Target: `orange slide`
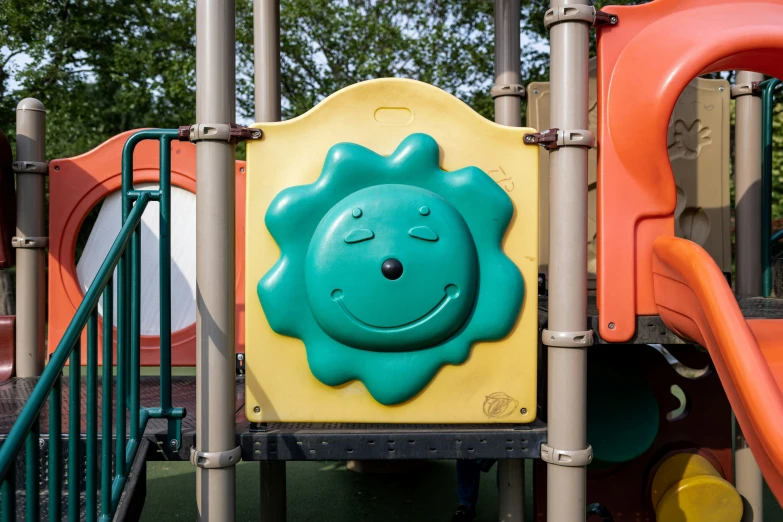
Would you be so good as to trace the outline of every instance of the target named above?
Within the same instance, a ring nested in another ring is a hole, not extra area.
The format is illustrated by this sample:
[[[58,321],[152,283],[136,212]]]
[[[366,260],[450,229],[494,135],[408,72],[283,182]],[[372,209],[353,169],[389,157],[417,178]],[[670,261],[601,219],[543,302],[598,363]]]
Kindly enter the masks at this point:
[[[744,434],[768,484],[779,501],[783,500],[783,320],[745,320],[725,277],[709,254],[699,246],[687,240],[662,235],[653,242],[653,282],[655,303],[661,318],[672,331],[707,348]]]

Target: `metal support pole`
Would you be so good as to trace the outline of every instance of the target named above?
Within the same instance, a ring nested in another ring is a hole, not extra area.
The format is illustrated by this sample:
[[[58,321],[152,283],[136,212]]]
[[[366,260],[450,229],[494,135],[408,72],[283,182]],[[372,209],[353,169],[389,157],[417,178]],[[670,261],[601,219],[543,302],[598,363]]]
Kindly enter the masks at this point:
[[[44,327],[45,321],[45,245],[16,249],[16,376],[21,377],[31,377],[40,376],[44,368],[45,360]],[[46,235],[45,206],[45,174],[41,172],[17,173],[17,238],[42,238]],[[37,99],[27,98],[18,103],[16,115],[17,123],[17,162],[45,162],[45,107]]]
[[[280,121],[281,117],[280,60],[280,7],[279,0],[254,0],[254,56],[255,78],[255,118],[257,122],[265,122]]]
[[[287,516],[286,509],[286,470],[285,461],[260,461],[260,480],[261,488],[260,503],[261,507],[260,512],[260,518],[261,522],[284,522]]]
[[[495,86],[492,91],[495,105],[495,122],[507,126],[521,126],[521,95],[525,91],[513,88],[521,83],[520,46],[520,0],[495,0],[494,8],[495,22]],[[504,459],[498,462],[498,506],[499,520],[505,522],[524,522],[524,461]]]
[[[235,449],[235,178],[235,146],[228,142],[209,140],[196,143],[197,165],[197,259],[197,450],[204,452],[223,452]],[[231,123],[235,121],[235,0],[198,0],[196,18],[197,55],[196,60],[196,118],[198,123]],[[216,468],[197,468],[197,499],[198,519],[206,521],[233,521],[235,517],[235,467],[231,466]]]
[[[521,80],[520,49],[520,0],[495,0],[495,89],[502,92],[501,87],[519,85]],[[505,90],[509,95],[497,95],[493,93],[495,106],[495,122],[503,125],[521,127],[521,97],[525,90],[518,91],[512,88]]]
[[[737,431],[735,454],[735,485],[743,500],[744,509],[742,522],[763,522],[763,477],[759,467],[738,426]]]
[[[280,52],[280,9],[279,0],[254,0],[254,32],[255,100],[255,122],[267,122],[280,121],[281,117]],[[260,466],[260,521],[265,522],[284,522],[286,518],[286,461],[261,461]]]
[[[747,94],[736,97],[735,109],[735,198],[736,220],[735,236],[736,250],[736,280],[735,291],[738,297],[753,297],[762,295],[761,241],[770,239],[761,237],[761,177],[762,149],[761,145],[762,125],[762,101],[760,96]],[[737,424],[737,435],[735,451],[735,484],[745,503],[745,513],[742,519],[763,522],[763,478],[757,463]],[[737,71],[736,84],[741,85],[764,81],[763,74],[745,71]]]
[[[550,255],[548,299],[548,330],[560,332],[586,331],[587,303],[587,148],[568,146],[550,152]],[[564,21],[550,27],[550,85],[551,93],[550,126],[561,129],[588,129],[588,41],[590,25],[584,21]],[[588,448],[586,437],[586,374],[587,348],[548,346],[548,446],[561,451],[580,451]],[[585,467],[547,463],[547,517],[550,522],[583,522],[585,518],[585,498],[586,478]],[[551,0],[551,9],[557,9],[567,5],[588,5],[588,0]]]
[[[735,197],[736,219],[736,294],[741,297],[753,297],[762,295],[761,246],[761,138],[762,100],[759,96],[749,94],[736,97],[735,158]],[[759,82],[764,79],[762,74],[738,70],[736,77],[737,85]]]
[[[500,460],[498,464],[498,478],[499,500],[498,513],[500,522],[524,522],[525,517],[524,500],[524,460],[520,459],[509,459],[505,460]]]

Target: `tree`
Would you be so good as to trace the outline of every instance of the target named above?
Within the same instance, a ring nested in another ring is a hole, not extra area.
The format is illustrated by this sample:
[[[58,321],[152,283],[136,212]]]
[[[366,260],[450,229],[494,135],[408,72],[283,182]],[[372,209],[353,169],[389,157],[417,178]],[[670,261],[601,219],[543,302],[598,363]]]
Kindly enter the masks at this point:
[[[5,0],[0,6],[0,116],[0,126],[14,139],[14,103],[26,95],[40,98],[48,108],[48,152],[51,158],[81,154],[113,135],[128,129],[146,126],[170,127],[194,121],[195,89],[195,0],[163,0],[87,2],[68,0],[37,2],[30,0]],[[282,91],[285,118],[301,114],[329,94],[349,84],[376,77],[399,76],[415,78],[432,83],[460,97],[485,116],[491,117],[492,105],[488,92],[493,80],[493,1],[483,0],[281,0]],[[253,120],[252,54],[252,0],[237,0],[237,94],[239,117]],[[548,1],[525,0],[523,10],[523,41],[522,82],[537,80],[547,75],[546,33],[540,21]]]

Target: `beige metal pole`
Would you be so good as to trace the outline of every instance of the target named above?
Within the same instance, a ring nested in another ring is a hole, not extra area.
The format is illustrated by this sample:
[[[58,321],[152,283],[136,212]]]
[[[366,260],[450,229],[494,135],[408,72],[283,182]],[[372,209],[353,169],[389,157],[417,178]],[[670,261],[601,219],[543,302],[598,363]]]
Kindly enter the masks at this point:
[[[521,97],[525,92],[520,83],[520,0],[495,0],[494,8],[495,28],[495,84],[491,92],[495,105],[495,123],[511,126],[521,127]],[[498,462],[498,506],[499,520],[503,522],[524,522],[524,461],[520,459],[503,459]]]
[[[758,296],[762,294],[761,245],[761,130],[762,102],[759,96],[747,94],[736,96],[735,158],[736,257],[736,293],[739,297]],[[738,70],[736,78],[737,87],[764,80],[763,74]]]
[[[550,260],[548,286],[548,328],[550,332],[572,333],[586,330],[587,304],[587,168],[588,148],[567,145],[550,152]],[[550,126],[563,130],[588,130],[588,41],[590,26],[586,21],[563,21],[550,27],[550,85],[551,93]],[[548,346],[548,446],[555,451],[582,452],[588,447],[586,439],[586,373],[587,351],[585,347]],[[549,522],[585,522],[585,467],[562,465],[556,458],[547,463],[547,514]],[[558,10],[565,6],[588,6],[588,0],[551,0],[551,9]]]
[[[46,115],[44,105],[36,99],[27,98],[18,103],[16,115],[17,123],[17,157],[14,166],[17,171],[17,225],[14,243],[17,247],[16,254],[16,372],[17,377],[33,377],[41,375],[45,362],[45,258],[46,254],[45,181],[45,127]]]
[[[255,122],[267,122],[280,121],[281,117],[280,52],[280,11],[279,0],[254,0],[255,96]],[[286,461],[260,461],[260,521],[265,522],[284,522],[286,518]]]
[[[254,56],[255,78],[255,121],[260,122],[267,122],[280,121],[281,117],[280,57],[280,9],[279,0],[254,0]]]
[[[200,452],[225,452],[235,448],[235,180],[235,146],[230,143],[211,140],[197,142],[197,215],[196,219],[197,247],[196,253],[197,283],[197,444]],[[227,124],[235,121],[235,0],[198,0],[196,18],[196,117],[199,124]],[[197,497],[198,519],[205,521],[233,521],[235,517],[235,467],[231,466],[218,468],[197,468]]]
[[[736,278],[735,291],[738,297],[758,296],[762,295],[761,236],[761,139],[762,101],[759,95],[753,95],[752,82],[764,81],[763,74],[739,70],[736,75],[735,100],[735,198],[736,224],[735,228],[736,256]],[[763,522],[763,478],[757,463],[737,424],[736,429],[737,434],[735,452],[735,483],[738,491],[745,500],[744,521]]]
[[[521,99],[525,92],[521,84],[520,69],[520,0],[495,0],[495,85],[491,91],[495,104],[495,121],[503,125],[520,127],[521,123]]]

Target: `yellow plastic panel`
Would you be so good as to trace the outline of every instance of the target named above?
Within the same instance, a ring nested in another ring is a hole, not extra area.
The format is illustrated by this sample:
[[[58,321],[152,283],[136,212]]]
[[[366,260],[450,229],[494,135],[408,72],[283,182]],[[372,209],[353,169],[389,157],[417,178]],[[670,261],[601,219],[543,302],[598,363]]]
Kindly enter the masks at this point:
[[[678,100],[671,118],[668,134],[669,155],[677,188],[677,205],[675,211],[675,235],[694,241],[707,250],[725,273],[731,270],[730,232],[729,149],[729,84],[724,80],[696,78],[685,89]],[[588,153],[588,288],[595,291],[596,255],[596,169],[599,144]],[[540,152],[540,216],[539,257],[542,273],[548,273],[549,247],[549,152],[542,148]],[[534,82],[527,86],[527,125],[539,129],[549,129],[550,91],[549,82]],[[597,132],[597,105],[595,60],[591,59],[589,82],[589,119],[590,131]]]
[[[252,422],[289,421],[309,422],[526,423],[535,420],[537,352],[538,147],[523,144],[523,135],[531,129],[505,127],[486,120],[456,98],[428,84],[402,79],[380,79],[353,85],[334,94],[300,117],[284,122],[255,124],[265,132],[262,140],[248,143],[246,262],[246,416]],[[299,339],[279,335],[270,329],[256,292],[257,283],[276,262],[281,252],[264,225],[264,217],[272,199],[286,187],[313,183],[319,175],[329,148],[340,142],[356,143],[382,155],[390,155],[405,138],[417,132],[433,136],[440,148],[440,168],[450,171],[473,165],[483,170],[507,192],[514,206],[514,216],[504,239],[503,250],[521,271],[526,287],[522,310],[511,333],[500,341],[475,344],[465,364],[444,366],[422,392],[406,402],[386,407],[375,401],[359,381],[330,388],[314,378],[308,367],[304,345]]]

